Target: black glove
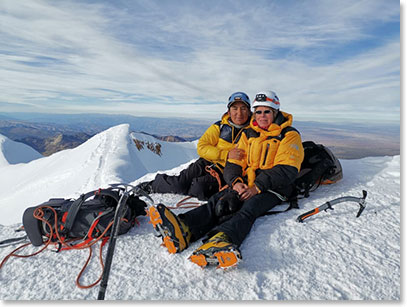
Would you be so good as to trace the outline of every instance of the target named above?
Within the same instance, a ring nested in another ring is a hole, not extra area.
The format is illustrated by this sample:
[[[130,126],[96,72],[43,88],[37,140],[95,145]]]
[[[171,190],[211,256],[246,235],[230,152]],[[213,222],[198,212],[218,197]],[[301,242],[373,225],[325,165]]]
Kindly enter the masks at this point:
[[[133,212],[135,216],[145,216],[146,214],[146,210],[147,205],[143,200],[139,199],[139,197],[134,195],[130,195],[127,201],[127,205],[130,207]]]
[[[235,191],[230,189],[226,191],[226,192],[217,202],[215,206],[215,214],[217,217],[221,217],[229,215],[234,213],[240,209],[243,203],[240,199],[238,193]]]

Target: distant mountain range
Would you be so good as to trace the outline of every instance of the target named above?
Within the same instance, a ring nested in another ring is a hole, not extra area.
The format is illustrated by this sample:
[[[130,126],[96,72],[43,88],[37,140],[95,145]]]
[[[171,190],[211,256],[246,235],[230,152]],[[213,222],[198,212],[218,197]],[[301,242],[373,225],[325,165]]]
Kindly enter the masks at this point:
[[[148,133],[163,136],[177,136],[189,141],[199,138],[210,124],[220,119],[208,120],[202,120],[179,118],[168,118],[140,117],[125,115],[93,114],[54,114],[32,113],[0,113],[0,121],[17,121],[25,123],[38,124],[47,125],[56,129],[62,129],[71,131],[82,132],[90,135],[94,135],[111,127],[124,123],[129,124],[132,131],[144,131]]]
[[[54,124],[40,123],[33,123],[14,120],[5,120],[0,119],[0,133],[15,141],[23,143],[28,145],[45,156],[51,155],[51,154],[64,149],[74,148],[81,144],[90,138],[94,134],[89,134],[84,132],[78,131],[67,126],[62,126]]]
[[[199,138],[211,124],[218,120],[209,121],[192,119],[171,118],[138,117],[127,115],[81,114],[45,114],[23,113],[0,113],[0,133],[15,141],[27,144],[42,154],[47,156],[64,149],[74,148],[81,144],[94,135],[111,127],[124,123],[129,124],[132,131],[145,133],[161,140],[173,142],[181,142],[195,140]],[[347,123],[328,123],[295,121],[294,126],[300,131],[303,140],[311,140],[328,146],[341,159],[357,159],[369,156],[400,155],[400,125],[395,124]]]
[[[132,131],[141,132],[151,135],[160,140],[174,142],[183,142],[198,139],[209,126],[211,122],[206,122],[202,123],[197,121],[181,119],[144,118],[131,116],[121,115],[82,114],[77,115],[14,113],[2,113],[0,116],[0,133],[15,141],[21,142],[30,146],[42,154],[46,156],[64,149],[74,148],[81,144],[94,135],[111,127],[124,123],[128,123]]]
[[[304,122],[296,122],[294,125],[301,133],[303,140],[311,140],[329,147],[337,157],[348,159],[358,159],[370,156],[392,156],[400,154],[400,125],[378,123],[374,124],[370,123],[342,123],[344,124],[332,123]]]

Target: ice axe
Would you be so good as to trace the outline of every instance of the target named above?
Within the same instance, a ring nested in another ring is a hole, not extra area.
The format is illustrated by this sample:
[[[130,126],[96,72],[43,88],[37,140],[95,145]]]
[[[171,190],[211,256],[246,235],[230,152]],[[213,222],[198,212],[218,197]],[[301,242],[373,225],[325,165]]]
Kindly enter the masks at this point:
[[[120,221],[124,214],[127,200],[132,192],[137,195],[145,196],[150,203],[151,207],[154,203],[153,199],[144,191],[138,187],[126,184],[114,184],[110,186],[123,186],[124,190],[121,196],[115,212],[112,228],[111,235],[109,239],[109,245],[106,256],[105,264],[97,300],[104,300],[110,272],[116,241],[118,236],[119,228]]]
[[[126,203],[130,195],[130,192],[134,191],[135,187],[125,184],[113,184],[110,186],[123,186],[124,190],[120,198],[115,212],[111,233],[109,240],[109,244],[106,256],[105,264],[102,275],[102,277],[97,300],[104,300],[110,272],[114,252],[117,238],[119,234],[120,222],[125,212],[126,207]]]
[[[358,212],[356,216],[356,218],[358,218],[366,207],[366,203],[367,191],[363,190],[362,189],[363,197],[359,198],[358,197],[348,196],[342,197],[329,201],[318,207],[305,213],[304,213],[297,217],[297,222],[302,222],[309,217],[318,213],[324,210],[326,210],[325,211],[329,209],[334,210],[333,206],[339,203],[351,201],[352,202],[356,202],[358,203],[360,207]]]

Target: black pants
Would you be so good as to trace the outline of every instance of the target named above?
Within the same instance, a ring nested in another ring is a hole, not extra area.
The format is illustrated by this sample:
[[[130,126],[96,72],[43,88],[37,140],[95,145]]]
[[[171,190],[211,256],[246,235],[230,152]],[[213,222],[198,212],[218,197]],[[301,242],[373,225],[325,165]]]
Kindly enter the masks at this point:
[[[196,197],[200,200],[207,200],[219,191],[219,185],[217,179],[208,173],[204,168],[212,163],[200,157],[198,160],[191,164],[178,175],[174,176],[170,176],[165,174],[157,174],[152,183],[153,191],[157,193],[171,193],[187,195]],[[219,171],[219,175],[222,181],[222,185],[225,184],[222,174]]]
[[[209,199],[208,203],[180,215],[179,216],[188,226],[192,234],[192,240],[197,240],[205,236],[208,238],[218,232],[224,232],[230,238],[232,242],[238,246],[240,246],[250,231],[253,224],[257,218],[277,205],[281,204],[281,200],[275,195],[271,193],[264,193],[256,195],[244,202],[240,210],[231,216],[231,218],[223,222],[215,215],[215,206],[218,200],[222,196],[222,192],[219,192]]]

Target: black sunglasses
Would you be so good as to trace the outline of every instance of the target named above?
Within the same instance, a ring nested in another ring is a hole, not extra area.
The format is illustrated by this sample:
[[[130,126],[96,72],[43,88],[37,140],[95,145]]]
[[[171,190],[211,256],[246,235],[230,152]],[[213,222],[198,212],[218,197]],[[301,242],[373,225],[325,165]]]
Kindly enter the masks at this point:
[[[255,115],[256,114],[260,115],[264,113],[264,114],[268,114],[272,112],[271,110],[266,110],[262,111],[258,110],[259,111],[255,111]]]

